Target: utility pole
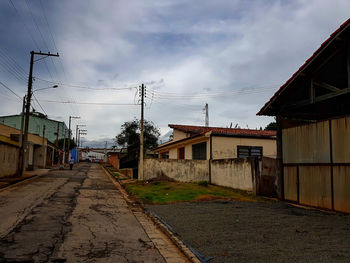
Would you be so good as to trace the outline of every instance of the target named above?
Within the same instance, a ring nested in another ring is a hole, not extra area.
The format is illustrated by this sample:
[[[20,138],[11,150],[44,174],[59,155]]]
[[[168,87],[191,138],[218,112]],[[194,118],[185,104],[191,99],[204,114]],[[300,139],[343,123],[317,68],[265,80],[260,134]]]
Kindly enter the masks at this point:
[[[80,129],[78,135],[78,147],[80,145],[81,147],[81,139],[80,135],[87,135],[87,130],[85,129],[86,130]]]
[[[143,180],[144,178],[144,171],[143,166],[144,162],[143,150],[144,128],[144,103],[145,87],[143,83],[141,86],[141,120],[140,143],[140,152],[139,165],[138,178],[139,180]]]
[[[105,145],[104,156],[104,160],[106,163],[107,159],[107,141],[105,141]]]
[[[46,125],[43,125],[43,146],[45,142],[45,137]],[[44,160],[43,166],[45,169],[46,165],[46,157]],[[45,153],[46,151],[45,156],[47,156],[47,151],[48,143],[46,146]]]
[[[26,110],[25,115],[25,122],[24,133],[23,146],[20,150],[20,156],[22,156],[21,160],[22,164],[20,165],[20,169],[19,173],[20,177],[23,173],[24,165],[24,154],[28,149],[27,150],[28,144],[28,132],[29,124],[30,110],[30,106],[32,94],[33,74],[34,57],[35,55],[46,56],[46,57],[50,56],[54,56],[58,57],[59,56],[58,52],[57,54],[46,53],[38,52],[31,51],[30,66],[28,81],[28,87],[26,99],[26,103],[25,110]],[[42,59],[44,58],[39,58]]]
[[[76,155],[77,159],[79,159],[79,155],[78,151],[79,145],[79,135],[80,129],[79,131],[79,126],[81,127],[85,127],[86,125],[76,125],[76,144],[77,142]]]
[[[69,157],[70,146],[71,138],[71,119],[78,119],[81,117],[69,116],[69,127],[68,134],[69,132],[68,137],[68,159]]]
[[[18,169],[18,173],[20,174],[23,168],[23,138],[24,120],[25,112],[26,96],[24,96],[23,99],[22,111],[21,116],[21,127],[19,141],[20,139],[20,147],[19,156]]]
[[[206,103],[205,108],[205,126],[208,127],[209,127],[209,116],[208,107],[208,103]]]
[[[62,161],[63,165],[65,163],[66,153],[65,147],[66,141],[66,131],[65,126],[63,121],[63,134],[64,138],[63,145],[63,163]]]
[[[57,126],[56,137],[56,147],[58,147],[58,143],[59,133],[59,122],[57,122]]]

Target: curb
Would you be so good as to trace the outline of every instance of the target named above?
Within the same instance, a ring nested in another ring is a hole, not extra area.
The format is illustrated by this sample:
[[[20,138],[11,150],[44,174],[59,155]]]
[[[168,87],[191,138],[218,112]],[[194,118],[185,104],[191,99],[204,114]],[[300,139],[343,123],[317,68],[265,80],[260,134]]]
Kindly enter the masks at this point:
[[[122,195],[124,199],[131,208],[132,211],[140,211],[145,214],[148,218],[152,220],[152,221],[179,249],[186,257],[189,260],[194,263],[202,263],[183,242],[165,225],[157,218],[154,216],[144,208],[142,204],[134,200],[127,192],[117,180],[117,179],[112,176],[108,170],[106,170],[101,164],[101,166],[104,171],[111,179],[115,185]]]
[[[6,186],[0,188],[0,192],[6,190],[7,190],[11,187],[17,186],[27,182],[43,176],[48,174],[49,171],[52,171],[50,170],[47,172],[39,175],[35,174],[34,175],[15,182],[16,183],[12,183]]]

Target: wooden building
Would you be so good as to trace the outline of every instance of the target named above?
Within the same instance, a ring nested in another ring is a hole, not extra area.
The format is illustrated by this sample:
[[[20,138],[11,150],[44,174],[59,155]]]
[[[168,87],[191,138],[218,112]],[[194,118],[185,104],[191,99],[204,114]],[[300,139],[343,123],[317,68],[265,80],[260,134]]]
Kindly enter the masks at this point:
[[[278,124],[277,141],[277,157],[280,161],[279,182],[280,198],[307,205],[345,212],[350,212],[350,65],[350,18],[324,42],[321,46],[275,94],[258,113],[258,115],[276,116]]]

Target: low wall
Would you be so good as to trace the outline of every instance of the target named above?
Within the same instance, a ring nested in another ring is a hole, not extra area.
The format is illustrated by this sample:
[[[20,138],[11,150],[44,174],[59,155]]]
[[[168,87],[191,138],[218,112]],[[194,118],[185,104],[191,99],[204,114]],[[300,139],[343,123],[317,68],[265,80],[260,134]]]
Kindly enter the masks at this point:
[[[16,174],[18,166],[19,148],[15,146],[0,143],[0,159],[1,163],[0,168],[0,177],[12,176]]]
[[[218,160],[213,160],[211,166],[211,183],[217,185],[222,186],[229,187],[242,190],[255,192],[255,183],[253,171],[254,167],[254,162],[250,159],[222,159]]]
[[[209,181],[209,165],[208,161],[204,160],[186,160],[164,159],[144,159],[144,180],[148,180],[153,178],[162,177],[166,176],[177,181],[186,182],[190,182]]]
[[[122,174],[128,177],[133,178],[133,169],[131,168],[125,168],[121,169],[116,169],[117,172]]]
[[[108,157],[108,163],[112,165],[114,168],[119,169],[119,159],[117,155],[112,155]]]

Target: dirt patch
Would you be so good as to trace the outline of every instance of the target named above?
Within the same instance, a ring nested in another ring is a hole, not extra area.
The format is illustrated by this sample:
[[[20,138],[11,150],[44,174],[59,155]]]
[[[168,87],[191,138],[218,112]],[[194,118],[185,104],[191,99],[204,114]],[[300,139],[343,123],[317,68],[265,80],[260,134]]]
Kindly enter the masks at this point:
[[[210,262],[349,262],[350,254],[350,215],[333,214],[291,206],[285,203],[277,202],[247,202],[227,200],[216,200],[205,202],[190,202],[165,205],[146,205],[147,209],[155,213],[168,223],[183,240],[205,257],[214,257]]]

